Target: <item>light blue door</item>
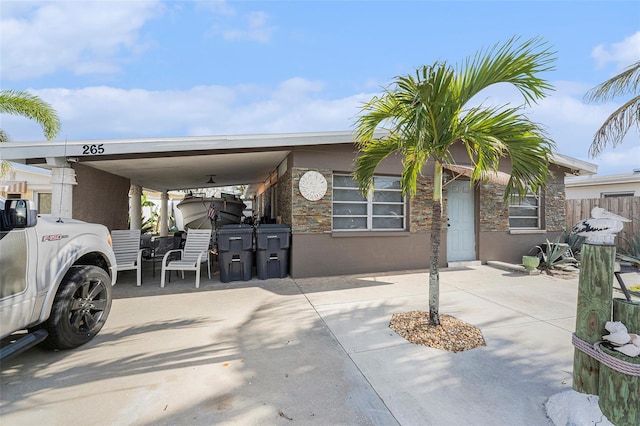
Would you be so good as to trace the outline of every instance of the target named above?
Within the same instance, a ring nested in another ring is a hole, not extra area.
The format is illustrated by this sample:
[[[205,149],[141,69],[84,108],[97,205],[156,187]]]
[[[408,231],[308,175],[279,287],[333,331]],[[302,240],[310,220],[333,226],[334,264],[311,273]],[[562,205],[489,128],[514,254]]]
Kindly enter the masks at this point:
[[[476,260],[475,241],[474,198],[473,188],[469,181],[456,181],[458,180],[447,183],[447,193],[447,261],[452,262],[459,261]]]

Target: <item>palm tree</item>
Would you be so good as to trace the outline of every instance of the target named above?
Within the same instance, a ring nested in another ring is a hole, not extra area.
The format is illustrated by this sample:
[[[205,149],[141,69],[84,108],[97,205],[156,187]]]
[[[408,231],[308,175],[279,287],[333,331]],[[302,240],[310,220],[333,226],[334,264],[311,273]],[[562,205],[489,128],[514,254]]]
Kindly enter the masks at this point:
[[[53,139],[58,133],[60,129],[60,122],[56,112],[49,104],[43,101],[37,96],[24,91],[20,91],[8,89],[0,90],[0,113],[4,113],[23,116],[33,120],[40,124],[47,140]],[[3,160],[0,170],[0,176],[4,176],[9,169],[9,163]],[[9,141],[10,139],[7,133],[2,129],[0,129],[0,143]]]
[[[628,93],[635,96],[613,112],[605,121],[595,135],[589,150],[590,156],[595,159],[609,143],[614,148],[621,142],[634,122],[640,130],[640,60],[619,74],[588,91],[585,96],[586,102],[605,102]]]
[[[405,196],[415,196],[417,181],[428,161],[434,164],[434,175],[431,232],[431,265],[429,283],[429,319],[431,324],[439,326],[439,275],[438,260],[442,222],[443,164],[454,162],[450,149],[456,144],[463,144],[474,167],[471,180],[475,182],[486,180],[489,173],[497,171],[501,159],[506,156],[511,160],[512,172],[504,193],[505,202],[513,195],[523,196],[529,191],[535,191],[547,181],[549,157],[555,146],[538,124],[531,122],[521,111],[524,106],[510,107],[471,106],[469,101],[485,88],[498,83],[510,83],[520,91],[526,104],[542,99],[553,86],[537,75],[553,69],[554,55],[540,39],[532,39],[517,46],[518,38],[513,38],[502,46],[496,45],[491,49],[479,52],[455,69],[441,62],[418,68],[414,75],[396,77],[393,84],[380,95],[365,103],[356,122],[355,141],[360,152],[355,163],[354,176],[364,194],[372,188],[375,169],[381,161],[393,154],[399,155],[403,158],[402,190]],[[383,138],[375,138],[373,132],[381,128],[388,132]]]

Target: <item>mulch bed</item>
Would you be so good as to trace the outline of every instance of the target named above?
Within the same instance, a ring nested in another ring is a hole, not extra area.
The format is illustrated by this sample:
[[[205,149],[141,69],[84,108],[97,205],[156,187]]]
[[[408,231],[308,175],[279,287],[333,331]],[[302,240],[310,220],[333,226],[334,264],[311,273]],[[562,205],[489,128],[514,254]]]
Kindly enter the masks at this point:
[[[487,345],[486,344],[480,329],[474,326],[449,315],[440,315],[440,325],[436,326],[429,323],[429,313],[424,311],[410,311],[410,312],[394,314],[391,319],[389,327],[411,343],[454,352],[459,352]]]

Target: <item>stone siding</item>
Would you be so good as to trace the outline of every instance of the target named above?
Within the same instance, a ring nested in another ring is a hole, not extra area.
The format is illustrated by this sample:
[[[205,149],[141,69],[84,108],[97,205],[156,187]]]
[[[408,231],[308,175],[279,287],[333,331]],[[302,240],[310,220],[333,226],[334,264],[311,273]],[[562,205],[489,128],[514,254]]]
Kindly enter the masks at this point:
[[[320,170],[313,169],[323,175],[327,181],[327,193],[322,199],[314,202],[305,199],[300,193],[298,186],[299,181],[303,174],[310,169],[302,168],[292,168],[291,173],[291,222],[292,232],[299,233],[317,233],[330,232],[332,229],[332,171],[324,169]]]
[[[545,227],[548,232],[561,232],[565,230],[566,220],[566,196],[564,182],[564,176],[560,173],[554,173],[546,187],[544,193],[544,201],[545,199],[544,211]]]
[[[277,189],[278,193],[278,211],[283,224],[285,224],[291,227],[292,225],[292,197],[293,193],[292,180],[292,174],[290,169],[286,169],[288,170],[281,176],[278,179]]]
[[[509,231],[509,216],[508,207],[504,202],[504,186],[492,183],[479,183],[480,200],[479,205],[479,232]]]
[[[410,210],[410,220],[409,229],[411,233],[428,233],[431,229],[432,206],[433,190],[433,176],[424,176],[418,179],[416,194],[409,202]],[[446,205],[443,200],[443,221],[446,214]],[[443,199],[446,192],[443,189]]]

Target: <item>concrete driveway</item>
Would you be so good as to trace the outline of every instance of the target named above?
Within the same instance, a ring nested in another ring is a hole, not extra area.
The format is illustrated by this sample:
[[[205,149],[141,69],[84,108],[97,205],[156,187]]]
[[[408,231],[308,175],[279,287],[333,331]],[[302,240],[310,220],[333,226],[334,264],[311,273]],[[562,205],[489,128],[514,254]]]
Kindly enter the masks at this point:
[[[482,266],[441,272],[441,311],[481,327],[488,346],[456,354],[410,344],[387,327],[392,313],[427,309],[427,272],[417,272],[293,280],[289,278],[220,283],[218,276],[202,280],[200,289],[194,289],[193,273],[184,280],[174,278],[163,290],[148,270],[142,287],[135,287],[135,273],[123,272],[114,291],[113,306],[105,328],[93,341],[78,350],[51,352],[36,348],[2,364],[0,412],[4,425],[212,425],[342,424],[405,425],[548,425],[543,403],[552,395],[571,388],[573,353],[570,337],[575,325],[577,281],[537,276],[526,276]]]

